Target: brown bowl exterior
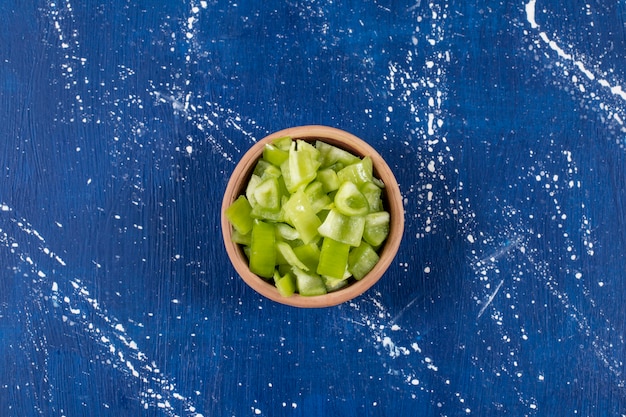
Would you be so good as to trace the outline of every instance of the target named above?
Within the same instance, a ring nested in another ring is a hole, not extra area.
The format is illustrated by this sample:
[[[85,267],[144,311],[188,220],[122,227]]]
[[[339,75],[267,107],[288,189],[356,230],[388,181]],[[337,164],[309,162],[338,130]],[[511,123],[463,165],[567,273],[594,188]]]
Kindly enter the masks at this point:
[[[226,187],[221,209],[221,224],[224,242],[227,253],[235,269],[245,282],[257,292],[273,301],[292,306],[306,308],[317,308],[334,306],[352,299],[362,294],[377,282],[388,268],[395,257],[402,238],[404,227],[404,216],[403,201],[398,184],[391,170],[382,157],[367,143],[355,136],[342,130],[326,126],[311,125],[289,128],[273,133],[254,144],[242,158],[234,170]],[[265,144],[283,136],[289,136],[294,140],[300,139],[310,141],[320,140],[341,148],[361,157],[370,156],[373,163],[374,175],[384,182],[383,197],[386,208],[390,214],[390,229],[388,237],[379,251],[380,260],[365,277],[340,290],[319,296],[302,296],[295,294],[290,297],[281,296],[274,285],[249,271],[248,261],[241,247],[232,241],[232,227],[226,218],[224,212],[239,195],[243,194],[257,161],[261,158]]]

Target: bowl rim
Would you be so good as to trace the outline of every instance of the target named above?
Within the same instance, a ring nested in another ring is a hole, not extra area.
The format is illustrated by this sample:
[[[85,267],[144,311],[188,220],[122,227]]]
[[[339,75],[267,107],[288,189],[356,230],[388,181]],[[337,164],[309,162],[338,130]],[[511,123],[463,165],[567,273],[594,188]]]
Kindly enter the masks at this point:
[[[348,132],[334,127],[319,125],[303,125],[284,129],[270,134],[259,140],[248,149],[237,164],[230,177],[225,190],[221,208],[221,225],[224,244],[231,264],[246,284],[260,294],[273,301],[294,307],[309,308],[316,308],[336,306],[357,297],[365,292],[382,277],[395,257],[402,239],[404,228],[404,213],[403,200],[397,180],[387,163],[375,149],[362,139]],[[380,260],[366,276],[343,289],[317,296],[302,296],[297,294],[287,297],[281,296],[275,286],[250,271],[241,246],[231,240],[232,228],[225,215],[225,210],[243,191],[252,170],[261,156],[265,145],[275,139],[289,135],[294,140],[301,139],[313,141],[318,140],[334,144],[354,153],[356,149],[360,149],[359,156],[369,155],[372,159],[375,176],[384,181],[387,209],[390,214],[390,229],[388,237],[379,251]]]

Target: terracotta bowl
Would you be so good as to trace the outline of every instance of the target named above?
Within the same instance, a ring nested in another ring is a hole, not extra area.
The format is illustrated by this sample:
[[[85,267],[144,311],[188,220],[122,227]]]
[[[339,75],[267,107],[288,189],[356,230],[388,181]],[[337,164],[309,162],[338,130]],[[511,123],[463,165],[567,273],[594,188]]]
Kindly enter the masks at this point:
[[[280,303],[297,307],[310,308],[328,307],[340,304],[361,295],[378,281],[389,267],[397,252],[402,238],[404,226],[404,215],[403,202],[397,182],[390,168],[379,154],[368,144],[354,135],[338,129],[325,126],[311,125],[290,128],[276,132],[260,140],[249,149],[235,168],[226,187],[221,210],[221,225],[225,247],[234,268],[247,284],[263,296]],[[369,155],[373,162],[374,175],[385,183],[382,196],[385,207],[390,214],[390,229],[388,237],[379,250],[380,260],[365,277],[337,291],[318,296],[301,296],[297,294],[290,297],[281,296],[273,284],[256,275],[249,270],[248,261],[241,246],[231,241],[232,227],[225,216],[224,211],[239,195],[244,194],[246,186],[257,162],[262,155],[264,145],[277,138],[289,135],[293,140],[300,139],[310,141],[320,140],[341,148],[361,157]]]

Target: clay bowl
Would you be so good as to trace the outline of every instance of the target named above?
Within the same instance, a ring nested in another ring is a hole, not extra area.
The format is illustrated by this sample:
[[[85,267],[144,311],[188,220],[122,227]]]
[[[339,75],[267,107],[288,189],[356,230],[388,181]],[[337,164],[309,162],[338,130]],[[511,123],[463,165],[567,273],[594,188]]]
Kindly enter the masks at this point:
[[[402,238],[404,226],[404,217],[403,202],[397,182],[390,168],[379,154],[370,145],[348,132],[327,126],[311,125],[290,128],[273,133],[254,144],[245,154],[235,168],[226,187],[221,210],[221,225],[225,247],[233,267],[247,284],[260,294],[276,302],[292,306],[306,308],[318,308],[338,305],[359,296],[371,287],[381,278],[392,262],[398,250]],[[374,175],[385,183],[382,198],[386,209],[390,214],[390,229],[388,237],[379,250],[380,260],[366,276],[342,289],[319,296],[301,296],[297,294],[290,297],[281,296],[273,284],[252,273],[248,267],[248,261],[241,246],[231,241],[232,228],[223,212],[239,195],[243,194],[252,172],[263,151],[264,145],[277,138],[289,135],[293,140],[300,139],[313,142],[319,139],[361,157],[369,155],[373,162]]]

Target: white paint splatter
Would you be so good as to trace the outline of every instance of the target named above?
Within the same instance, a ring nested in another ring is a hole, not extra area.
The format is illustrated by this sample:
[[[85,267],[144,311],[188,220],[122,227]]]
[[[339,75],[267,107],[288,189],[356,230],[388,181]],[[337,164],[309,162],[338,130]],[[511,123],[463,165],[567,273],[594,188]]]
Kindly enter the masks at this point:
[[[596,75],[590,70],[587,67],[583,61],[575,58],[574,54],[567,52],[555,41],[549,38],[548,34],[542,31],[539,34],[540,39],[549,46],[549,48],[556,52],[558,56],[567,61],[569,61],[583,74],[591,81],[596,81],[601,87],[606,88],[613,94],[625,100],[626,100],[626,93],[620,85],[611,85],[609,81],[605,79],[596,77]],[[525,6],[527,20],[533,29],[540,29],[540,27],[536,21],[536,0],[530,0]]]
[[[483,304],[476,318],[480,318],[489,305],[490,305],[496,296],[502,286],[505,280],[501,280],[498,284],[494,291],[487,299]]]

